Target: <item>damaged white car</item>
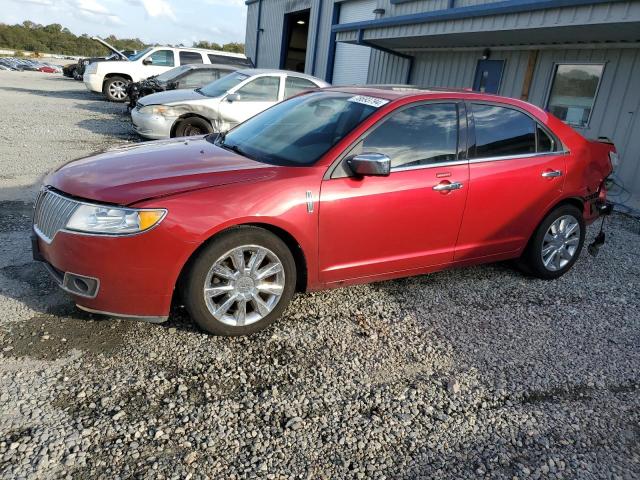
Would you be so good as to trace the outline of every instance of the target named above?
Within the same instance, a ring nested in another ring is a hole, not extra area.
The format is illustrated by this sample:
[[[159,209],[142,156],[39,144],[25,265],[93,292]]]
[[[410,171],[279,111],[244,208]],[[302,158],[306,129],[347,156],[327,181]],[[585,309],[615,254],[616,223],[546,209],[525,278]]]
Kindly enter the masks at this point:
[[[149,139],[161,139],[173,137],[200,135],[210,133],[227,131],[236,125],[279,102],[308,89],[326,87],[330,85],[318,78],[300,73],[279,70],[247,69],[237,71],[205,86],[194,90],[175,90],[156,93],[141,98],[131,112],[134,128],[138,134]]]

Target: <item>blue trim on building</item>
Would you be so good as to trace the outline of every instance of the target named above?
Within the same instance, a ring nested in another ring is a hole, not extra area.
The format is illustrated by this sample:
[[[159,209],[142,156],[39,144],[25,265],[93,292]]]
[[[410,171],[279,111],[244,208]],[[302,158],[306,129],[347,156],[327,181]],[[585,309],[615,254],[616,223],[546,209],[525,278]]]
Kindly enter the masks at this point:
[[[253,61],[255,68],[258,68],[259,46],[260,44],[260,38],[262,31],[261,24],[261,20],[262,8],[263,0],[255,0],[259,2],[258,6],[257,23],[256,32],[255,53]]]
[[[414,57],[410,55],[401,53],[384,47],[379,46],[369,42],[365,41],[363,37],[364,33],[364,29],[358,30],[357,44],[371,48],[376,50],[408,60],[408,67],[407,74],[406,83],[409,84],[413,68],[414,61]]]
[[[320,27],[323,8],[323,0],[319,0],[318,7],[317,6],[318,11],[316,21],[316,27],[314,43],[312,63],[311,75],[315,76],[316,68],[316,62],[317,56],[318,46],[320,35]]]
[[[333,75],[335,59],[336,45],[336,32],[331,31],[330,35],[327,62],[325,74],[325,80],[329,83],[333,83]],[[332,28],[339,23],[340,8],[341,4],[336,2],[333,6],[332,15]]]
[[[333,32],[351,31],[356,30],[436,22],[440,21],[462,19],[486,16],[525,12],[550,9],[554,8],[584,6],[606,3],[620,2],[624,0],[507,0],[500,2],[439,10],[377,19],[336,25],[331,28]],[[391,0],[391,3],[403,3],[411,0]]]

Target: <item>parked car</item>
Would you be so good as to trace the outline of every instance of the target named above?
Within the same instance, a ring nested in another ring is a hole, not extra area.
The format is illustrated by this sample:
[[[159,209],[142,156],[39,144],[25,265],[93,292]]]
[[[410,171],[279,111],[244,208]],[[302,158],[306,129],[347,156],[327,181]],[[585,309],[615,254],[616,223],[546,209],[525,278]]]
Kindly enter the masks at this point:
[[[62,73],[62,66],[52,64],[29,58],[1,57],[0,60],[0,64],[10,70],[17,71],[46,71],[49,73]]]
[[[129,83],[139,81],[165,72],[177,66],[192,64],[228,64],[246,67],[251,66],[251,62],[242,54],[193,48],[178,48],[162,46],[156,46],[147,48],[127,59],[108,61],[93,62],[86,66],[83,77],[85,85],[89,91],[102,92],[108,100],[116,102],[124,102],[127,98],[127,87]]]
[[[205,331],[226,335],[248,334],[263,329],[281,315],[296,290],[310,291],[422,274],[450,267],[516,259],[534,276],[552,280],[566,273],[579,258],[588,224],[607,212],[605,179],[611,172],[616,153],[613,144],[587,140],[554,116],[530,104],[515,99],[460,91],[401,91],[361,88],[328,88],[302,94],[274,106],[223,134],[123,147],[69,163],[47,177],[35,207],[33,251],[82,310],[159,321],[166,319],[176,290],[191,316]]]
[[[193,89],[201,87],[210,83],[232,72],[239,70],[237,66],[221,64],[188,64],[170,70],[159,75],[150,77],[139,82],[130,83],[127,89],[128,102],[130,109],[135,107],[139,98],[155,93],[169,90],[180,89]]]
[[[102,61],[119,61],[121,60],[126,61],[137,53],[137,50],[126,50],[120,51],[105,41],[96,36],[91,38],[105,47],[111,52],[108,56],[96,57],[80,58],[73,68],[69,68],[71,75],[75,80],[82,81],[86,67],[91,63]]]
[[[141,136],[151,139],[199,135],[208,133],[225,131],[273,105],[300,92],[311,88],[326,87],[330,85],[321,79],[300,73],[279,70],[257,69],[249,69],[237,71],[201,88],[190,90],[168,91],[153,94],[140,99],[131,113],[134,128]]]

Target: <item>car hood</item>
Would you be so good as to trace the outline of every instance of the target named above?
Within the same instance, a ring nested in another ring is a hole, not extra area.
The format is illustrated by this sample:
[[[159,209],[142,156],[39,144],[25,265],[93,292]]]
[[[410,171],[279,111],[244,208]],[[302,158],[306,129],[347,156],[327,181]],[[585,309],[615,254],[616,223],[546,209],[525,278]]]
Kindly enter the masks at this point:
[[[274,176],[278,167],[254,161],[216,146],[202,137],[190,137],[151,142],[118,148],[70,162],[49,175],[45,180],[45,184],[67,194],[89,200],[120,205],[129,205],[144,200],[205,188],[241,182],[256,181]]]
[[[149,95],[140,100],[140,105],[166,105],[191,101],[194,100],[204,100],[210,98],[199,93],[194,90],[178,89],[169,91],[161,92]]]

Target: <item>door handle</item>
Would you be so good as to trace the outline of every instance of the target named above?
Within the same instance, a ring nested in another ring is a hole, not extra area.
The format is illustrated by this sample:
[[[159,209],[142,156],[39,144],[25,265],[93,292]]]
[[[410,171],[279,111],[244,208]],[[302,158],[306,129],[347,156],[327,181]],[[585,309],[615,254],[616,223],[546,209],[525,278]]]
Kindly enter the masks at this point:
[[[553,178],[562,176],[562,171],[558,170],[548,170],[550,171],[546,171],[542,172],[541,176],[547,178]]]
[[[462,188],[463,184],[459,182],[445,183],[444,182],[436,185],[431,188],[436,191],[443,192],[455,190]]]

